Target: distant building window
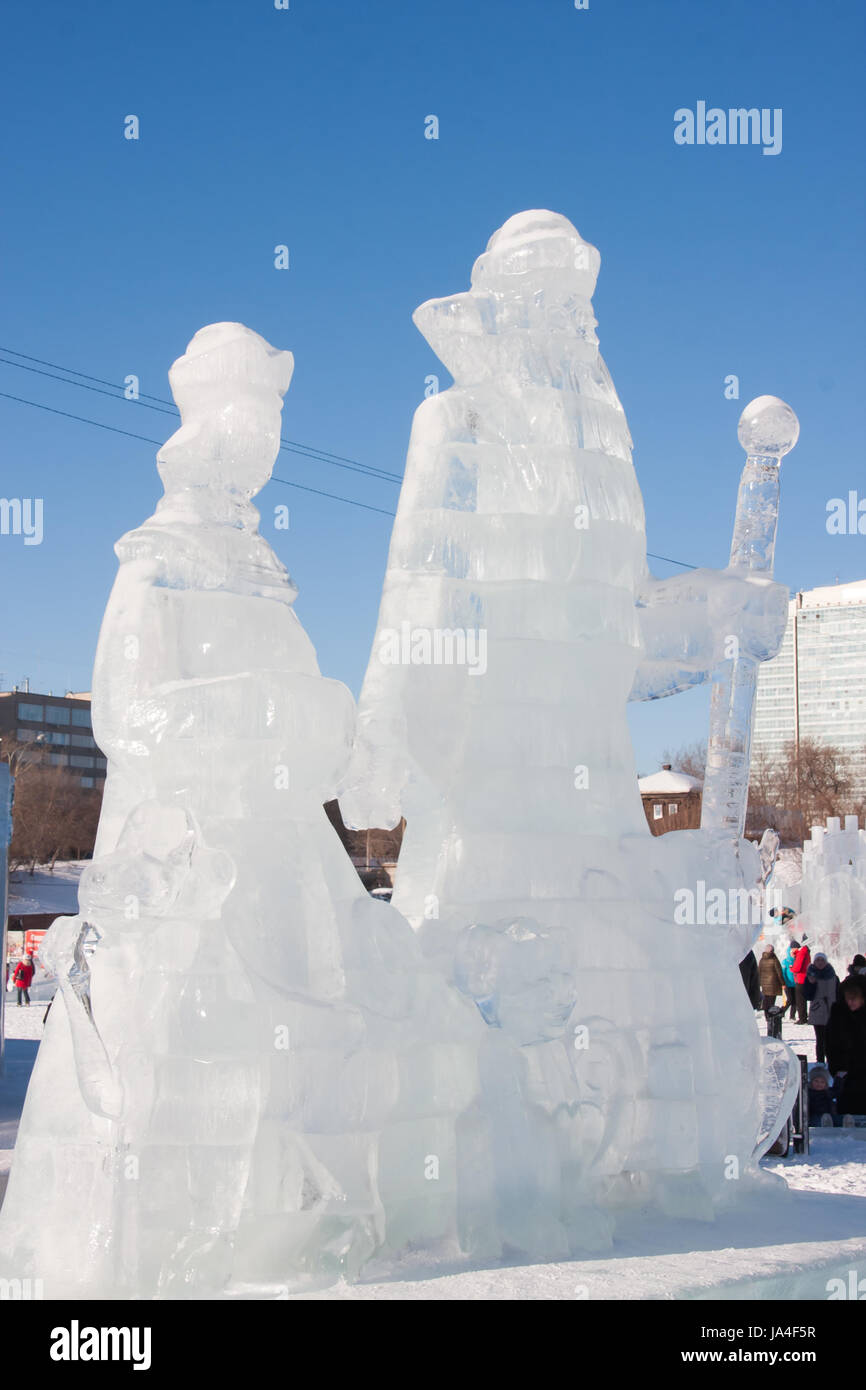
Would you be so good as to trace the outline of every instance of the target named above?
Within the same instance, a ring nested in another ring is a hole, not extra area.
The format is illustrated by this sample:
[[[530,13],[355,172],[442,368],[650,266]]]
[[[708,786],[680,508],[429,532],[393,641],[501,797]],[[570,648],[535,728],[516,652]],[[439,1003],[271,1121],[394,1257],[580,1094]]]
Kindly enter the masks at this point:
[[[42,744],[48,740],[48,735],[42,731],[31,728],[23,728],[19,727],[17,730],[17,736],[18,740],[24,743],[37,743]]]
[[[44,708],[42,705],[26,703],[18,703],[18,718],[21,719],[43,721],[44,717]]]
[[[71,721],[73,725],[90,728],[91,724],[91,713],[90,709],[72,708],[71,713]]]
[[[65,767],[68,766],[67,755],[53,753],[49,755],[49,760],[52,765]]]
[[[96,769],[97,768],[105,769],[107,766],[107,762],[105,758],[101,757],[96,757],[95,762]]]
[[[653,804],[653,819],[656,820],[663,818],[663,808],[662,804]]]
[[[71,755],[70,760],[71,765],[75,767],[82,767],[93,768],[93,759],[90,757],[79,755]]]
[[[71,734],[71,742],[73,746],[85,748],[95,748],[95,742],[92,736],[87,734]]]
[[[45,734],[45,740],[53,745],[68,746],[70,739],[70,735],[64,732],[51,730]]]
[[[673,815],[677,813],[678,805],[677,803],[668,803],[668,814]]]
[[[93,777],[85,776],[80,777],[80,783],[83,788],[94,788],[94,781]]]
[[[52,706],[48,705],[45,710],[45,722],[50,724],[67,725],[70,723],[70,711],[68,707],[62,706]]]

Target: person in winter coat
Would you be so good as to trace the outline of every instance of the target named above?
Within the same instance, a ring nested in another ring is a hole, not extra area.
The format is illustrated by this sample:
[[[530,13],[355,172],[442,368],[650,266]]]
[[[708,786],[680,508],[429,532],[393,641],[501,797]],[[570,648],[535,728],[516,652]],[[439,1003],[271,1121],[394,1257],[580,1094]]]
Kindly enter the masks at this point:
[[[765,1016],[775,1004],[777,996],[784,993],[784,980],[780,964],[773,945],[769,944],[764,949],[758,967],[758,972],[762,998],[762,1006]]]
[[[866,1114],[866,981],[863,977],[849,976],[839,985],[839,999],[832,1005],[826,1036],[828,1063],[834,1078],[839,1114]]]
[[[836,1106],[832,1088],[832,1079],[826,1067],[821,1065],[812,1068],[809,1073],[808,1098],[810,1124],[821,1125],[825,1116],[829,1116],[832,1121],[836,1116]]]
[[[30,1004],[29,988],[35,972],[30,955],[25,955],[16,967],[13,977],[13,983],[17,989],[18,997],[17,1001],[18,1007],[22,1006],[22,996],[28,1005]]]
[[[753,1009],[758,1010],[762,1008],[762,998],[759,980],[757,963],[754,953],[750,950],[739,964],[740,973],[748,996]]]
[[[781,960],[781,965],[785,988],[786,1010],[792,1019],[796,1008],[796,984],[792,969],[794,957],[800,948],[800,942],[792,937],[785,953]]]
[[[826,1061],[826,1031],[831,1009],[836,1002],[839,986],[838,977],[823,952],[817,952],[814,957],[807,971],[804,987],[804,995],[809,1004],[808,1020],[814,1029],[816,1041],[816,1061],[822,1064]]]
[[[866,976],[866,958],[863,954],[857,953],[853,958],[847,969],[848,976],[855,975]]]
[[[804,941],[794,955],[791,968],[795,983],[795,994],[797,1017],[797,1022],[803,1026],[807,1025],[806,999],[804,990],[807,972],[811,961],[810,950]]]

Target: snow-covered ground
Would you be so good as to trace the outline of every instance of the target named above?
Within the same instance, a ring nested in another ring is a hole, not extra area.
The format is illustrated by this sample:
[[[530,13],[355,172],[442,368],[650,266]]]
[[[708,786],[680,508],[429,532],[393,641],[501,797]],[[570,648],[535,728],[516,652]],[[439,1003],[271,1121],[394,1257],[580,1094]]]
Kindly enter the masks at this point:
[[[790,1046],[797,1055],[805,1055],[809,1063],[814,1063],[816,1059],[815,1034],[812,1025],[801,1025],[797,1023],[789,1023],[786,1016],[782,1022],[782,1040]],[[757,1013],[756,1018],[759,1031],[763,1035],[767,1033],[763,1013]]]
[[[31,877],[27,869],[18,869],[10,876],[8,913],[10,917],[42,913],[73,914],[77,912],[79,883],[82,872],[90,860],[74,861],[57,861],[53,872],[39,865]]]
[[[7,993],[6,1004],[6,1039],[40,1041],[43,1033],[43,1021],[47,1003],[17,1006],[16,1001],[17,996],[15,992]]]
[[[790,1187],[798,1191],[829,1192],[866,1198],[866,1128],[849,1131],[841,1128],[822,1130],[812,1128],[809,1154],[798,1155],[792,1154],[788,1158],[766,1159],[763,1165],[766,1169],[783,1177]]]

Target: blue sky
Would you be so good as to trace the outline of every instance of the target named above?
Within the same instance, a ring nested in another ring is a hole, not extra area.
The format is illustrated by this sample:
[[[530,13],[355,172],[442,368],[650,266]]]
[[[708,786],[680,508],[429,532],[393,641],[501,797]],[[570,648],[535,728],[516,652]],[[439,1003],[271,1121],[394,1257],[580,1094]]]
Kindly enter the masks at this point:
[[[242,320],[297,358],[283,419],[286,437],[400,474],[412,416],[430,371],[450,380],[410,321],[420,301],[466,288],[472,263],[495,228],[520,209],[545,206],[568,215],[603,255],[596,304],[601,345],[630,421],[652,552],[697,564],[725,564],[742,455],[736,440],[737,415],[750,397],[767,392],[785,397],[801,417],[801,443],[784,465],[776,576],[793,589],[866,576],[865,538],[826,534],[826,502],[855,488],[863,497],[864,377],[863,7],[858,0],[730,0],[722,6],[688,0],[592,0],[584,12],[565,0],[439,0],[431,6],[397,0],[293,0],[287,12],[264,0],[153,0],[141,5],[47,3],[7,9],[2,21],[4,165],[0,346],[118,383],[133,372],[150,395],[167,396],[167,368],[199,326],[222,319]],[[32,689],[88,689],[98,627],[116,568],[113,541],[151,512],[160,491],[152,446],[0,398],[0,496],[44,498],[44,543],[0,536],[0,671],[5,688],[29,674]],[[390,518],[272,483],[259,497],[264,529],[301,589],[296,608],[317,647],[322,670],[358,690],[372,640],[390,531]],[[752,146],[675,146],[674,110],[697,104],[783,108],[783,151],[773,157]],[[169,417],[0,364],[0,390],[157,439],[172,432]],[[640,771],[652,771],[663,748],[702,739],[707,721],[704,691],[638,709],[632,721]],[[296,482],[393,510],[396,486],[283,452],[274,471]],[[267,518],[288,501],[292,529],[274,532]],[[291,269],[274,269],[274,245],[289,245]],[[126,115],[140,117],[140,140],[122,138]],[[740,401],[724,399],[724,377],[739,376]],[[426,115],[439,116],[439,141],[423,138]]]

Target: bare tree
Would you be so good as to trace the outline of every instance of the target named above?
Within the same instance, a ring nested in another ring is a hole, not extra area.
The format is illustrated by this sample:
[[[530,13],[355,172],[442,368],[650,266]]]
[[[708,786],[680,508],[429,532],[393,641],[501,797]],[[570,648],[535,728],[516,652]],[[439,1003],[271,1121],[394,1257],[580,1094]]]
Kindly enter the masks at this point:
[[[823,824],[828,816],[863,815],[863,798],[857,795],[854,762],[849,752],[837,746],[807,738],[788,742],[776,758],[762,752],[752,759],[747,833],[759,834],[765,826],[772,825],[786,841],[801,841],[813,824]]]
[[[93,849],[101,802],[101,792],[81,786],[79,777],[58,766],[25,763],[23,776],[20,770],[14,787],[12,837],[9,860],[11,869],[27,867],[32,876],[38,863],[46,863],[52,871],[57,858],[90,856]]]
[[[34,768],[42,766],[47,762],[48,746],[40,739],[35,738],[31,741],[22,741],[5,734],[0,740],[0,761],[8,763],[12,777],[17,783],[26,773]]]
[[[681,748],[677,751],[665,750],[662,756],[662,762],[671,765],[672,769],[703,781],[705,777],[707,751],[705,742],[697,741]]]
[[[771,755],[765,749],[755,751],[751,761],[749,796],[745,834],[750,837],[759,837],[766,827],[776,828],[786,843],[802,841],[812,824],[823,824],[828,816],[865,815],[864,797],[857,795],[854,761],[845,749],[813,739],[787,742],[779,755]],[[662,759],[675,769],[704,780],[706,768],[706,746],[699,741],[675,751],[666,750]]]

